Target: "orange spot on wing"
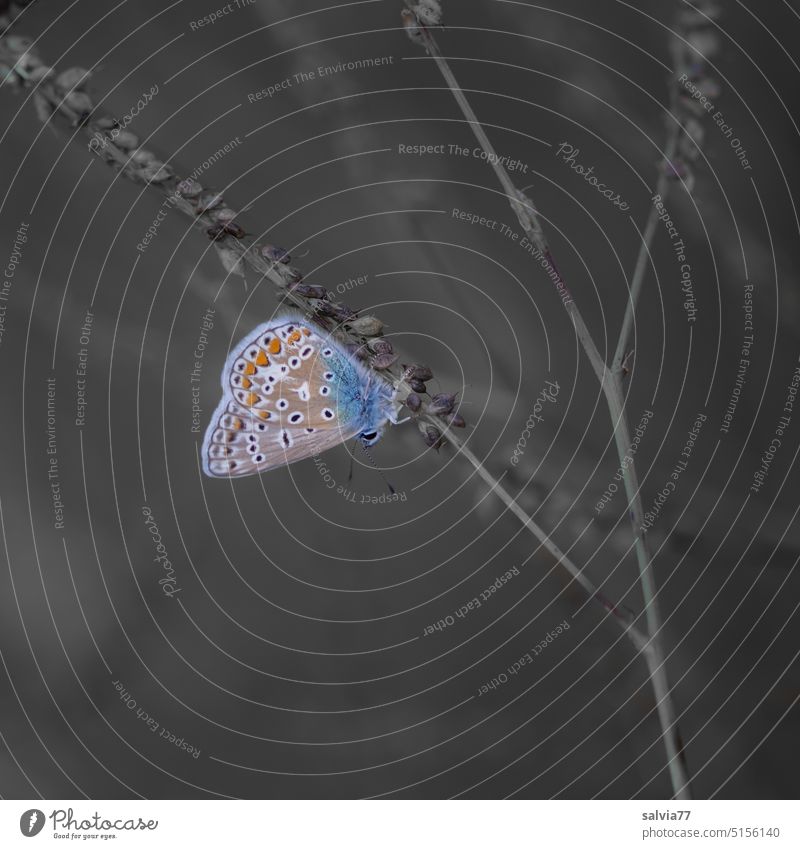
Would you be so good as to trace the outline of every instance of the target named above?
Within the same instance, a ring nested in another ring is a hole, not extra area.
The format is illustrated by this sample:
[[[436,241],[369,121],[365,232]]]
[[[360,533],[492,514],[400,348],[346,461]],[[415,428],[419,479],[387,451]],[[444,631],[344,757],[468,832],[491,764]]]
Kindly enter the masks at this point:
[[[248,361],[245,366],[243,374],[247,375],[251,375],[255,374],[256,370],[255,366],[250,362]]]
[[[244,402],[246,406],[252,406],[258,401],[259,397],[256,393],[249,393],[245,398]]]
[[[245,377],[243,377],[241,381],[241,387],[245,389],[249,389],[252,385],[252,381]]]
[[[260,418],[265,421],[270,419],[271,415],[270,411],[264,410],[256,410],[256,415]]]
[[[291,343],[297,343],[301,338],[301,334],[299,330],[294,330],[288,337],[287,341]]]
[[[307,328],[303,327],[302,330],[303,335],[307,337],[311,335],[311,331]]]
[[[259,349],[259,352],[256,357],[255,363],[259,366],[269,366],[269,360],[265,352],[261,349]]]
[[[274,355],[280,353],[281,349],[281,341],[276,337],[269,342],[267,349],[269,353]]]

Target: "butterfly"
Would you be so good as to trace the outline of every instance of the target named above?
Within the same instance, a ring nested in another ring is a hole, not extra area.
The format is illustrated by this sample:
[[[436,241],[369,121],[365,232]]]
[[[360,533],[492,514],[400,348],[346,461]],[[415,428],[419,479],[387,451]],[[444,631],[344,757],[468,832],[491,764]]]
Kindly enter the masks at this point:
[[[393,390],[339,343],[297,311],[285,311],[254,330],[230,353],[222,373],[223,396],[206,431],[202,448],[203,471],[211,477],[240,477],[260,473],[314,456],[357,436],[366,447],[377,442],[387,421],[397,423],[398,405]]]
[[[442,9],[440,0],[419,0],[419,2],[412,8],[418,19],[426,26],[440,26],[442,19]]]

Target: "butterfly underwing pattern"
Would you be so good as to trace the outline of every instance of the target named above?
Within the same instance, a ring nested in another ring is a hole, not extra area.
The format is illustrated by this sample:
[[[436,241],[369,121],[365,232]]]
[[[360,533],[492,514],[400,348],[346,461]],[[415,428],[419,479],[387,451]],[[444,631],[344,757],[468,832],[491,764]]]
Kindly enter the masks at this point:
[[[222,375],[223,396],[211,419],[202,446],[203,471],[209,476],[219,478],[240,477],[260,473],[316,455],[356,436],[369,446],[378,440],[387,421],[396,423],[397,406],[392,390],[339,343],[297,311],[285,311],[254,330],[234,348],[227,360]]]

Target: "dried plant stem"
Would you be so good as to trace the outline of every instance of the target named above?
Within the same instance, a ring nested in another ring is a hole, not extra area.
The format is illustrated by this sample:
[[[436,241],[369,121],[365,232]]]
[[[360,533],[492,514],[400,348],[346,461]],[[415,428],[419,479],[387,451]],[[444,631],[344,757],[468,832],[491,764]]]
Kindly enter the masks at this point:
[[[634,324],[636,308],[650,261],[650,249],[659,224],[659,214],[655,203],[651,205],[640,246],[629,291],[629,298],[611,368],[613,373],[622,374],[624,364]],[[674,85],[671,89],[670,106],[671,120],[663,153],[665,163],[672,163],[675,159],[682,126],[674,116],[677,98],[676,90]],[[661,172],[657,182],[656,195],[663,199],[667,197],[670,187],[675,181],[666,166]]]
[[[448,438],[462,455],[473,465],[479,475],[494,493],[505,503],[508,508],[523,524],[573,577],[589,596],[599,602],[614,618],[617,623],[640,651],[649,652],[648,639],[641,631],[632,624],[635,617],[632,612],[616,605],[600,592],[586,576],[552,540],[546,532],[522,509],[518,503],[486,469],[484,465],[468,446],[451,434]]]
[[[658,590],[646,533],[643,529],[643,508],[634,462],[625,462],[631,443],[622,382],[622,372],[626,346],[633,326],[634,313],[646,271],[650,245],[655,235],[658,219],[652,208],[641,246],[613,366],[610,370],[601,356],[553,258],[537,212],[530,199],[518,190],[502,165],[487,135],[460,87],[446,59],[441,53],[430,29],[420,26],[419,36],[436,64],[494,170],[523,229],[549,265],[565,306],[572,319],[577,336],[600,383],[608,405],[628,503],[647,625],[646,645],[631,639],[646,660],[667,756],[674,797],[680,799],[691,798],[688,770],[678,729],[676,713],[667,677],[658,602]],[[670,131],[668,146],[674,149],[678,139],[676,129]],[[506,501],[511,510],[530,528],[529,522]],[[666,192],[666,178],[663,174],[659,182]],[[571,572],[575,567],[561,559]],[[489,474],[482,476],[489,483]]]
[[[50,76],[36,82],[27,80],[24,71],[17,66],[15,72],[23,82],[25,90],[31,90],[46,102],[51,112],[49,120],[71,134],[73,138],[106,136],[102,147],[90,148],[100,159],[134,183],[143,184],[174,200],[174,208],[191,220],[202,231],[215,224],[212,212],[198,212],[197,205],[177,192],[184,179],[173,173],[157,181],[145,179],[132,160],[131,153],[110,140],[101,112],[95,108],[88,117],[83,117],[73,110]],[[483,464],[450,429],[445,431],[447,438],[522,523],[567,570],[590,597],[606,610],[639,650],[646,649],[647,637],[633,624],[634,614],[610,601],[559,548],[520,506],[514,497],[488,472]],[[236,258],[278,287],[283,298],[309,315],[346,343],[364,345],[365,337],[353,334],[340,324],[319,315],[313,300],[300,295],[290,289],[283,265],[265,260],[256,242],[227,236],[220,241]],[[375,373],[391,385],[400,399],[406,398],[412,390],[400,370],[389,368]],[[18,61],[19,50],[11,47],[4,38],[0,38],[0,61],[12,66]],[[418,418],[439,431],[443,429],[443,419],[422,412]],[[480,125],[475,118],[474,126],[482,133]],[[585,338],[590,341],[588,330],[584,328]]]
[[[70,134],[72,140],[84,137],[91,139],[104,138],[103,145],[88,148],[103,161],[127,179],[156,190],[172,200],[174,208],[191,220],[194,226],[206,231],[220,222],[213,209],[199,209],[196,200],[181,195],[181,187],[186,181],[166,163],[163,171],[149,178],[134,160],[134,153],[147,152],[140,148],[134,152],[115,143],[109,132],[108,116],[93,106],[88,113],[81,113],[70,105],[69,96],[54,83],[52,75],[32,77],[20,63],[23,50],[2,36],[0,40],[0,62],[12,67],[21,91],[32,91],[50,111],[47,120]],[[646,635],[635,624],[635,615],[607,598],[535,522],[452,429],[445,429],[441,418],[422,412],[417,418],[444,433],[453,446],[473,467],[490,489],[570,574],[591,599],[601,605],[640,652],[646,656],[657,697],[662,726],[674,728],[674,716],[658,640],[658,628],[651,629],[651,620]],[[228,273],[242,273],[238,267],[242,262],[276,286],[284,300],[300,309],[345,343],[363,346],[368,339],[349,330],[341,323],[321,315],[314,299],[295,293],[285,267],[264,257],[259,242],[223,234],[216,244]],[[564,303],[573,320],[577,334],[605,391],[616,398],[617,418],[624,423],[617,434],[618,446],[628,439],[620,385],[610,382],[610,376],[579,311],[570,297]],[[526,198],[517,191],[504,169],[495,163],[494,168],[524,229],[563,282],[558,273],[535,211]],[[460,89],[449,67],[430,38],[431,51],[484,149],[492,152],[491,143]],[[394,388],[401,401],[412,391],[399,369],[389,367],[375,373]],[[638,487],[634,474],[626,483],[635,494]],[[655,582],[647,581],[648,592],[655,599]],[[676,731],[666,737],[677,739]],[[670,754],[671,763],[679,758]]]

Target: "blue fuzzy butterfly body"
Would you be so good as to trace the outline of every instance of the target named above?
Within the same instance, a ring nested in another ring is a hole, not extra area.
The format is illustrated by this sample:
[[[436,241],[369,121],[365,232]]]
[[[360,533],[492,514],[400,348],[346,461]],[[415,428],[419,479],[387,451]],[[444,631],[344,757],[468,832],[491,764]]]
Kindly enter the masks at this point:
[[[335,340],[309,322],[300,312],[284,313],[250,333],[229,356],[222,374],[223,395],[206,432],[202,452],[204,472],[213,477],[236,477],[259,473],[318,454],[352,437],[359,437],[367,446],[377,441],[387,420],[395,423],[397,407],[392,390]]]
[[[336,346],[327,361],[327,367],[333,374],[334,395],[341,420],[356,426],[361,436],[374,432],[379,432],[387,417],[387,403],[391,402],[392,394],[384,382],[375,378],[356,360],[348,353],[342,353]],[[366,440],[371,443],[376,440]]]

